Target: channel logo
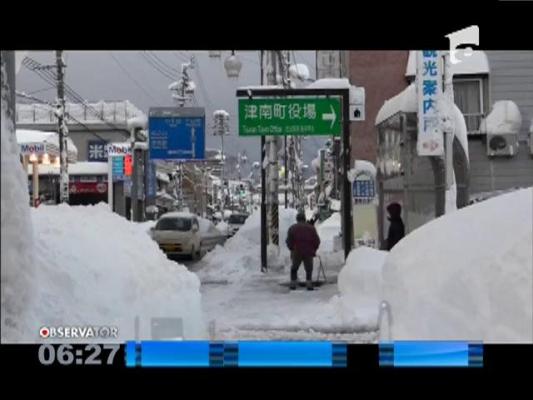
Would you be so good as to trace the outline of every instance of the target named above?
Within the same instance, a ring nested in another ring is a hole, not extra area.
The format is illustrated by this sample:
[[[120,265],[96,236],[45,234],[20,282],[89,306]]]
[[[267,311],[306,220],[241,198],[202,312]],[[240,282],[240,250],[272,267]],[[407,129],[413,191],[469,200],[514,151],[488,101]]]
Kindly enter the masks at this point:
[[[53,327],[44,326],[39,329],[39,336],[44,339],[55,339],[53,338],[66,339],[77,338],[86,339],[97,338],[101,339],[118,338],[118,328],[110,326],[51,326]]]

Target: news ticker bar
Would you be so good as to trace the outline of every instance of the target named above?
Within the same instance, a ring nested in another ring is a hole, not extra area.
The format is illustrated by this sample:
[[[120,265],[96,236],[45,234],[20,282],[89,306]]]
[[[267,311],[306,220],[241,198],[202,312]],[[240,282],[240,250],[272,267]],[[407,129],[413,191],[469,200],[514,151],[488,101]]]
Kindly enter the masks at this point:
[[[348,354],[347,343],[341,343],[321,341],[249,341],[227,342],[192,341],[128,341],[125,348],[126,367],[278,367],[296,367],[343,368],[347,367]],[[483,367],[483,345],[479,343],[472,343],[460,341],[400,341],[396,342],[383,342],[379,344],[379,367]]]

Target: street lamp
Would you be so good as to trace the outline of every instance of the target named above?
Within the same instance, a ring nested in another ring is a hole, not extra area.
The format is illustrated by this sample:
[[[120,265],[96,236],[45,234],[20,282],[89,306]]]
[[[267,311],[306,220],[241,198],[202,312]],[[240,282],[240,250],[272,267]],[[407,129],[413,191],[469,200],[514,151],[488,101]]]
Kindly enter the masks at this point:
[[[242,67],[242,63],[236,56],[234,51],[232,51],[232,53],[224,62],[224,67],[226,71],[228,78],[238,78],[240,71]]]

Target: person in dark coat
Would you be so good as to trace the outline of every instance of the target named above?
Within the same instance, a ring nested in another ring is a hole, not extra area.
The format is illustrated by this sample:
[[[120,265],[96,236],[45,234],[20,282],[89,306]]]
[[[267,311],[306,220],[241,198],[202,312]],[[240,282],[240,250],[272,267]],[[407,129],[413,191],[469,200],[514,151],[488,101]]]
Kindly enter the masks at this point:
[[[387,239],[387,250],[391,250],[405,235],[405,229],[403,221],[401,217],[401,213],[402,209],[400,203],[391,203],[387,208],[389,215],[388,220],[389,218],[390,224]]]
[[[288,231],[286,243],[291,253],[292,266],[291,267],[291,279],[290,286],[291,290],[296,289],[297,283],[297,271],[303,261],[306,274],[306,285],[308,290],[313,290],[312,277],[313,265],[313,261],[320,244],[320,239],[314,226],[308,223],[303,212],[299,212],[296,217],[297,223],[292,225]]]

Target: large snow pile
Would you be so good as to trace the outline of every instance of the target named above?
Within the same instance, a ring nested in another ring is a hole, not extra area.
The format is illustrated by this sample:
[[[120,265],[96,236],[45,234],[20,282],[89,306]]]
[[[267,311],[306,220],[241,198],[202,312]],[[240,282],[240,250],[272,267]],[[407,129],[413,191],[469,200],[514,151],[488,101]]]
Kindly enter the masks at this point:
[[[361,246],[351,251],[346,261],[345,265],[340,272],[338,278],[338,287],[340,294],[332,299],[332,304],[336,305],[337,313],[344,325],[364,327],[368,329],[377,329],[379,306],[381,301],[382,281],[382,269],[388,252],[373,249],[369,247]]]
[[[329,218],[325,220],[317,226],[317,232],[320,238],[321,242],[318,252],[318,254],[328,253],[334,251],[334,237],[340,234],[341,228],[341,216],[339,212],[334,212]]]
[[[19,148],[11,121],[8,119],[5,102],[2,97],[1,108],[1,240],[1,336],[3,342],[8,338],[16,338],[19,333],[30,329],[24,317],[31,302],[33,294],[30,285],[34,275],[33,252],[33,233],[30,216],[28,186],[28,180],[19,159]],[[4,70],[2,70],[2,81],[4,81]]]
[[[480,130],[488,134],[515,134],[519,133],[522,123],[522,119],[520,111],[517,105],[513,101],[507,100],[502,100],[494,103],[491,111],[487,117],[481,122]]]
[[[168,260],[155,243],[147,236],[145,227],[133,223],[110,211],[107,205],[101,203],[94,206],[71,207],[67,205],[45,206],[31,210],[35,236],[36,269],[29,285],[35,297],[25,325],[30,328],[9,339],[30,342],[39,341],[38,327],[66,325],[116,326],[119,330],[119,341],[135,339],[134,319],[138,316],[140,321],[139,339],[151,339],[150,325],[152,317],[165,317],[182,318],[185,338],[203,338],[204,330],[198,279],[183,266]]]
[[[260,211],[256,211],[249,216],[243,226],[238,230],[236,234],[225,243],[224,247],[218,245],[209,253],[202,260],[205,265],[198,273],[202,281],[217,280],[222,280],[232,282],[238,281],[248,274],[259,273],[261,264],[260,253],[261,234],[260,223]],[[288,228],[295,222],[297,210],[289,209],[279,208],[279,255],[271,246],[268,250],[269,265],[279,264],[280,266],[289,265],[289,252],[285,243]]]
[[[383,298],[390,303],[392,318],[391,337],[395,340],[409,339],[480,340],[487,342],[533,342],[533,251],[532,216],[533,202],[533,188],[527,188],[493,198],[439,218],[413,231],[395,246],[386,260],[384,268]]]

